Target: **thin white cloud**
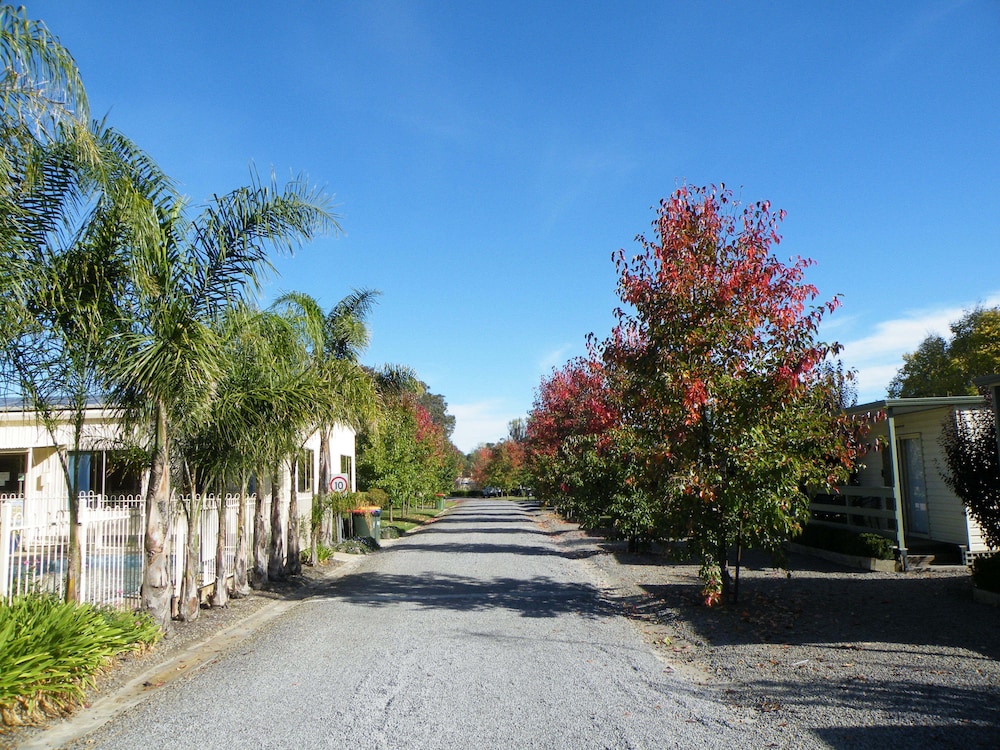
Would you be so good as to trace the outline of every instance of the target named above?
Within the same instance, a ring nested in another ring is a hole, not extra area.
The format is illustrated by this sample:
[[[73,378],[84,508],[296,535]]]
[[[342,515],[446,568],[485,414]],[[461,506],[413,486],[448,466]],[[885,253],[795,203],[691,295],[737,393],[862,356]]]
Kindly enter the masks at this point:
[[[510,420],[524,416],[523,410],[519,411],[498,398],[465,404],[449,404],[448,411],[456,418],[456,424],[451,441],[464,453],[468,453],[482,443],[496,442],[508,436]]]
[[[903,364],[903,355],[915,351],[927,336],[936,334],[950,339],[949,325],[978,304],[988,308],[1000,305],[1000,293],[995,293],[987,298],[961,306],[930,308],[908,312],[900,317],[875,324],[870,335],[844,343],[841,358],[847,367],[857,370],[858,401],[866,402],[884,398],[890,381]]]
[[[539,360],[538,365],[540,372],[547,375],[554,368],[560,367],[567,362],[569,353],[575,348],[570,344],[565,344],[557,348],[546,354]]]

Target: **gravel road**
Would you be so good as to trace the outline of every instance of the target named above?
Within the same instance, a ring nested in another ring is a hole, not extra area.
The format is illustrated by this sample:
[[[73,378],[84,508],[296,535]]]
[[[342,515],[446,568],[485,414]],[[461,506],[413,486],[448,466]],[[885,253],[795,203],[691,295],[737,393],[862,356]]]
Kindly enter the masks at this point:
[[[82,741],[79,747],[148,748],[151,742],[172,748],[287,747],[384,748],[732,748],[748,744],[747,727],[730,723],[716,698],[703,698],[701,687],[678,673],[652,651],[630,622],[603,596],[573,550],[564,550],[518,503],[469,500],[424,530],[365,560],[350,575],[322,586],[309,598],[206,667],[165,686]]]
[[[148,700],[121,713],[101,729],[66,747],[91,748],[171,747],[542,748],[1000,748],[1000,634],[996,609],[972,602],[968,574],[961,570],[903,574],[853,572],[815,559],[792,556],[789,576],[753,561],[744,571],[742,605],[708,610],[697,603],[696,567],[667,561],[661,554],[627,555],[620,544],[584,532],[532,504],[470,499],[428,527],[355,564],[349,575],[319,582],[274,601],[238,605],[281,614],[198,670],[148,691]]]

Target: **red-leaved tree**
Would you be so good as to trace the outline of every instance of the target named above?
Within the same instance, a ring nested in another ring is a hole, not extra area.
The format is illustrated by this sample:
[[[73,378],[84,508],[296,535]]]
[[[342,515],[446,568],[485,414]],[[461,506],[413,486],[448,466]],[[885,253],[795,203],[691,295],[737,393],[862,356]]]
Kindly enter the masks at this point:
[[[837,299],[815,304],[819,291],[803,279],[811,261],[797,257],[785,265],[773,255],[783,211],[774,212],[766,201],[742,207],[722,185],[709,188],[682,187],[660,205],[652,238],[637,237],[641,252],[629,261],[622,250],[616,255],[622,309],[610,338],[592,346],[603,362],[611,396],[639,460],[635,462],[638,484],[655,502],[659,522],[672,537],[686,540],[688,552],[701,559],[706,601],[714,604],[729,588],[729,549],[755,546],[779,555],[782,543],[799,532],[808,514],[807,487],[823,488],[845,481],[859,453],[856,429],[840,410],[838,387],[823,364],[839,351],[839,346],[818,341],[818,323],[840,304]]]
[[[620,420],[609,392],[603,365],[598,360],[577,358],[569,362],[542,381],[528,419],[526,444],[528,465],[538,497],[553,503],[566,515],[589,525],[598,524],[602,517],[610,517],[622,533],[630,537],[638,536],[649,527],[635,512],[630,501],[622,495],[628,466],[614,434]]]

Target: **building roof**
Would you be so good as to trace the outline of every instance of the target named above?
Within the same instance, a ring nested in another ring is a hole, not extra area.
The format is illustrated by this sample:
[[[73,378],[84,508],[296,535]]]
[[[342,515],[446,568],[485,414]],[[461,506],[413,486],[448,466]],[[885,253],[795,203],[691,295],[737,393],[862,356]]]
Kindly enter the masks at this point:
[[[972,408],[985,408],[986,400],[981,396],[944,396],[942,397],[899,398],[890,398],[859,405],[848,408],[845,412],[852,414],[881,411],[891,411],[896,415],[926,411],[939,408],[957,407]]]
[[[993,375],[983,376],[973,379],[973,382],[976,386],[989,388],[1000,387],[1000,374],[995,374]]]

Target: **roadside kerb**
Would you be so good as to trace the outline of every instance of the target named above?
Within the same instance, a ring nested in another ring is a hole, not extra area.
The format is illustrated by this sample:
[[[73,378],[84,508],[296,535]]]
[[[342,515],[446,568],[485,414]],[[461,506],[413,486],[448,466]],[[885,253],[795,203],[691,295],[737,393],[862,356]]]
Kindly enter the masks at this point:
[[[39,750],[64,747],[98,729],[115,715],[144,701],[151,692],[190,672],[200,669],[271,621],[307,600],[309,596],[301,598],[278,600],[261,608],[239,621],[190,645],[164,661],[152,666],[116,690],[95,700],[66,719],[47,728],[18,746],[26,750]],[[340,563],[326,574],[309,583],[310,587],[348,575],[366,556],[335,553],[334,558]]]
[[[266,605],[242,619],[188,646],[161,662],[156,663],[117,689],[100,697],[63,720],[48,727],[17,746],[26,750],[45,750],[63,747],[95,731],[116,715],[144,701],[151,692],[188,673],[198,670],[270,622],[308,599],[307,597],[278,600]],[[342,577],[352,572],[366,556],[336,552],[332,557],[339,565],[309,583],[310,587]],[[449,512],[450,508],[409,531],[400,538],[414,534]],[[391,547],[399,539],[381,540],[381,547]]]

